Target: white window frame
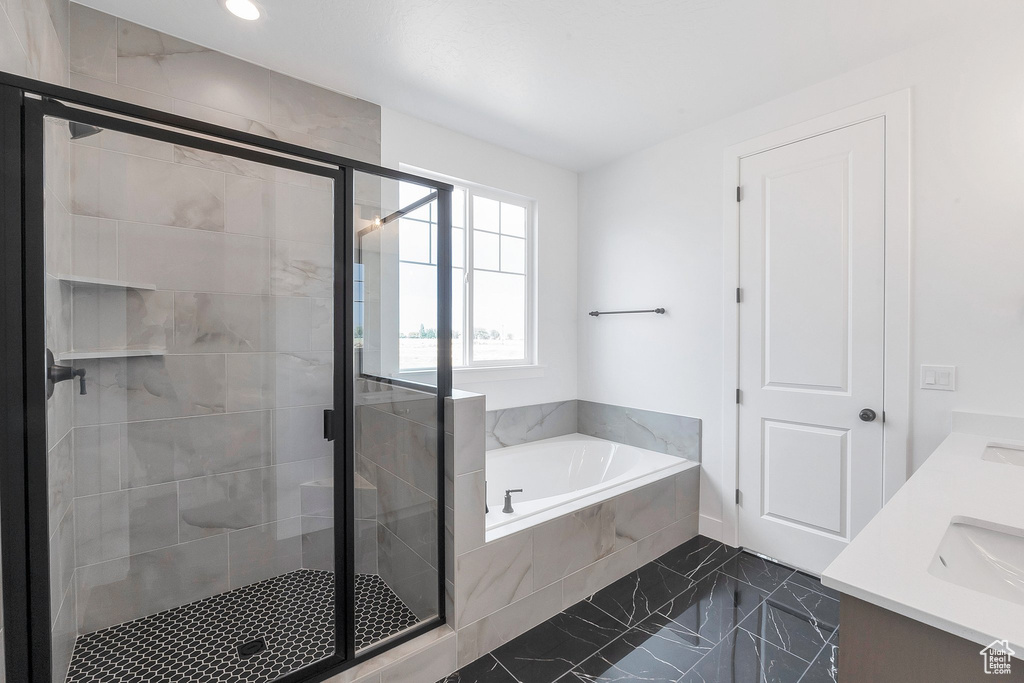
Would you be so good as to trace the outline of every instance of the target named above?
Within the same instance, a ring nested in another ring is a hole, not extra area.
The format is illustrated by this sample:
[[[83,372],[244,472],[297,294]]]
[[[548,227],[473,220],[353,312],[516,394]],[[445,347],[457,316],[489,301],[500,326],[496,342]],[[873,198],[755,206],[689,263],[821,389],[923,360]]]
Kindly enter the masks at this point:
[[[462,330],[463,352],[462,364],[453,358],[453,373],[465,380],[519,378],[536,375],[540,367],[537,363],[537,319],[536,278],[537,202],[530,197],[401,164],[401,169],[452,184],[466,193],[465,210],[463,225],[464,274],[461,283],[453,280],[453,290],[461,286],[463,293]],[[526,213],[524,280],[525,286],[524,359],[474,361],[473,356],[473,276],[473,232],[472,221],[474,196],[522,206]],[[399,376],[411,379],[433,372],[413,369],[399,369]]]

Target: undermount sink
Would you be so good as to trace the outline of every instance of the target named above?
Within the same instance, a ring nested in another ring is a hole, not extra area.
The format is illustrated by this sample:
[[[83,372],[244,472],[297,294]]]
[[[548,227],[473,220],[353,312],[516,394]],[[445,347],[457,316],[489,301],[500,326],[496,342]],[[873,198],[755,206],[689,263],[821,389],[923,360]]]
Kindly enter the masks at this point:
[[[972,519],[954,518],[940,542],[935,556],[929,568],[929,573],[946,581],[1005,600],[1024,605],[1024,530],[1003,527]]]
[[[1024,466],[1024,446],[989,443],[983,451],[982,459],[988,461],[1019,466]]]

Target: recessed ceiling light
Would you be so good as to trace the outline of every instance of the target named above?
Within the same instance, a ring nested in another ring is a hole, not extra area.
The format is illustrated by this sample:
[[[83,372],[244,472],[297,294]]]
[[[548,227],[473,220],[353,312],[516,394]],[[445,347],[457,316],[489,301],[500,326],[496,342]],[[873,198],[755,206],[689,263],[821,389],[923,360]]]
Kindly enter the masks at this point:
[[[244,20],[253,21],[260,18],[261,12],[258,6],[251,0],[225,0],[225,5],[226,9],[236,16]]]

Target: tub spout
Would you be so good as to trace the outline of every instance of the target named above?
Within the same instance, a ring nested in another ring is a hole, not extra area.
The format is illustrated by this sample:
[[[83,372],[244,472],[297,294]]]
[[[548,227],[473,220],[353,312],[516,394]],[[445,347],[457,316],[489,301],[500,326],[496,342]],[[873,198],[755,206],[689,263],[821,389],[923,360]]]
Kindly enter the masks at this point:
[[[512,501],[511,494],[521,492],[524,490],[522,489],[510,489],[505,491],[505,495],[504,506],[502,512],[508,514],[513,513]]]

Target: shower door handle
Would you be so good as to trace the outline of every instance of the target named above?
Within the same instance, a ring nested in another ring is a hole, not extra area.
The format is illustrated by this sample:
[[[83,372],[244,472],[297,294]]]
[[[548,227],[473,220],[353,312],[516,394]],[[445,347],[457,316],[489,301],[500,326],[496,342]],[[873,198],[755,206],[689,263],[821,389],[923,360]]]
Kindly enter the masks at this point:
[[[328,441],[333,441],[335,437],[334,434],[334,409],[324,409],[324,439]]]

